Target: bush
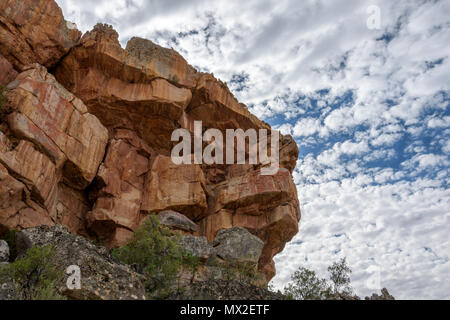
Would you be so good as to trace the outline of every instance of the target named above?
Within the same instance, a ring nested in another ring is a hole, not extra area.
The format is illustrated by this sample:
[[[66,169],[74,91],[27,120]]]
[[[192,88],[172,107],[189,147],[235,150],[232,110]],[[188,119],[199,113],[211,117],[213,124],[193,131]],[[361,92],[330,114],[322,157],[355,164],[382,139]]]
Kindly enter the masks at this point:
[[[191,272],[191,278],[190,282],[192,283],[193,282],[201,264],[199,258],[195,256],[183,249],[181,249],[182,251],[182,263],[185,269],[186,269]]]
[[[179,244],[179,237],[172,235],[169,229],[160,225],[159,220],[157,216],[151,215],[135,233],[132,239],[126,246],[112,251],[113,256],[114,256],[124,263],[134,265],[138,272],[143,273],[147,278],[145,285],[147,291],[150,297],[162,298],[171,293],[171,289],[176,279],[185,255]]]
[[[28,250],[24,257],[4,267],[1,272],[1,275],[10,277],[16,286],[19,296],[24,300],[61,300],[65,298],[57,293],[55,287],[60,276],[51,263],[51,259],[53,255],[53,247],[49,245],[42,247],[34,247]]]

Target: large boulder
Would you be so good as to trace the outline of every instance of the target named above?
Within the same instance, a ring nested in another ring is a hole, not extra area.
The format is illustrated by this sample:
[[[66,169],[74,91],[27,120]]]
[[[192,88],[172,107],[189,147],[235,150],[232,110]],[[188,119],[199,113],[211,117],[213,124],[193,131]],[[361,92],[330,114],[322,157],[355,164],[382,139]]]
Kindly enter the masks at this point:
[[[264,245],[263,241],[249,233],[246,229],[239,227],[235,227],[228,229],[223,229],[219,231],[216,238],[211,242],[214,249],[214,254],[223,260],[242,265],[257,265]]]
[[[16,241],[17,251],[19,256],[25,253],[30,247],[52,245],[54,253],[50,263],[56,268],[56,270],[65,274],[68,267],[74,265],[79,267],[81,272],[81,289],[67,289],[65,277],[61,280],[57,289],[62,294],[70,299],[134,300],[141,299],[145,299],[145,291],[143,285],[144,277],[133,271],[130,267],[119,262],[111,257],[106,248],[94,245],[92,242],[82,237],[73,235],[64,227],[60,225],[53,227],[42,226],[23,230],[16,234]]]
[[[62,11],[54,1],[44,0],[2,0],[0,3],[0,53],[13,64],[16,70],[22,71],[25,66],[32,63],[38,63],[47,67],[52,67],[77,43],[81,36],[81,32],[77,30],[75,25],[66,21],[63,16]]]
[[[178,212],[171,210],[166,210],[159,212],[158,217],[161,224],[171,229],[180,230],[185,232],[192,233],[198,231],[198,226],[184,215]]]
[[[213,248],[207,241],[206,237],[184,236],[180,241],[181,246],[189,253],[203,261],[208,260],[212,256],[213,252]]]

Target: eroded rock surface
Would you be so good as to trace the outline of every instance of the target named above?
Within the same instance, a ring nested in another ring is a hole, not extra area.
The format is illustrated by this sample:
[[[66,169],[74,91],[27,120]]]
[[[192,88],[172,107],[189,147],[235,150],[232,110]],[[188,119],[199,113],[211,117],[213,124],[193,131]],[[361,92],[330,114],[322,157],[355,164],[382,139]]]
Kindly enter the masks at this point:
[[[395,300],[394,296],[391,295],[386,288],[382,288],[381,291],[381,295],[374,293],[370,296],[366,296],[365,299],[366,300]]]
[[[264,243],[261,239],[251,234],[245,229],[241,227],[233,227],[229,229],[221,229],[218,233],[217,237],[212,241],[213,250],[214,254],[223,260],[238,264],[249,265],[257,265],[259,260]]]
[[[12,0],[1,0],[0,5],[0,53],[13,64],[16,70],[22,71],[24,66],[33,63],[38,63],[47,67],[51,67],[55,64],[68,52],[70,48],[76,44],[81,36],[81,32],[77,30],[75,26],[69,22],[65,21],[61,10],[54,1],[42,0],[24,0],[20,1]]]
[[[85,234],[85,212],[89,206],[84,190],[93,180],[103,159],[108,138],[108,131],[95,116],[89,114],[83,102],[62,87],[44,67],[33,63],[8,84],[6,93],[7,101],[0,126],[0,190],[6,190],[0,195],[3,199],[0,212],[0,226],[9,229],[18,229],[41,225],[52,225],[56,223],[65,223],[74,233]]]
[[[170,210],[167,210],[159,212],[158,216],[161,224],[168,227],[172,229],[176,229],[191,233],[198,231],[198,226],[184,215],[178,212]]]
[[[68,289],[65,276],[61,280],[57,289],[64,295],[70,299],[105,300],[140,300],[145,299],[145,293],[143,285],[144,277],[134,271],[128,266],[120,263],[111,257],[106,248],[94,245],[92,242],[82,237],[71,234],[68,229],[60,225],[53,227],[42,226],[23,230],[16,235],[16,244],[19,256],[24,253],[31,247],[51,245],[53,248],[53,255],[51,259],[51,263],[54,268],[64,274],[69,266],[75,265],[79,267],[81,272],[81,289]]]
[[[5,86],[9,83],[14,80],[18,73],[14,69],[11,63],[5,58],[0,54],[0,86]]]
[[[218,129],[225,135],[225,129],[267,129],[271,133],[270,126],[252,115],[244,104],[236,99],[225,84],[210,74],[197,72],[183,57],[173,50],[160,47],[149,40],[134,37],[122,49],[116,31],[108,25],[99,24],[82,36],[71,24],[66,22],[54,1],[35,0],[19,1],[6,0],[0,3],[0,84],[8,85],[5,94],[7,100],[0,113],[0,231],[47,225],[64,224],[72,233],[101,240],[109,247],[123,246],[149,214],[158,214],[165,225],[191,236],[204,237],[211,243],[222,230],[241,226],[263,243],[258,262],[258,270],[269,280],[275,275],[273,258],[297,232],[300,212],[296,188],[291,174],[296,164],[299,149],[291,136],[280,136],[280,170],[273,176],[260,175],[262,165],[174,164],[169,157],[176,142],[171,141],[172,132],[180,127],[193,134],[195,121],[202,121],[203,129]]]
[[[286,300],[286,296],[285,296],[279,292],[272,292],[264,288],[249,284],[249,283],[236,280],[232,281],[229,281],[217,279],[218,280],[211,280],[194,283],[188,286],[187,289],[170,298],[182,300]]]

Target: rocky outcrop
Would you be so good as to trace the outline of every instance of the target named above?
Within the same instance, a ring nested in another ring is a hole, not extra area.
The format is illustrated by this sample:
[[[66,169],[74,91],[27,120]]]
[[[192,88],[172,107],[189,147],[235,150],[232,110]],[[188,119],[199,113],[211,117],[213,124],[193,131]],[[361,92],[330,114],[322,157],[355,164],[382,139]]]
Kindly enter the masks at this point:
[[[297,232],[300,212],[296,188],[291,175],[298,156],[298,148],[291,136],[280,136],[280,170],[273,176],[260,175],[265,164],[224,165],[220,164],[174,164],[169,156],[176,142],[171,141],[172,131],[182,128],[194,135],[194,121],[202,121],[203,129],[219,129],[224,135],[226,129],[267,129],[271,133],[270,126],[253,116],[247,108],[235,98],[226,85],[212,75],[198,72],[177,52],[159,46],[148,40],[133,37],[122,49],[116,31],[108,25],[99,24],[80,38],[80,32],[64,20],[61,11],[53,1],[34,0],[20,1],[7,0],[0,3],[0,69],[2,73],[0,83],[7,86],[5,93],[7,100],[0,110],[0,231],[58,224],[68,227],[72,233],[101,240],[109,247],[123,246],[149,214],[158,214],[163,224],[190,236],[205,237],[211,243],[225,228],[242,227],[260,240],[262,246],[257,263],[259,271],[269,280],[275,275],[273,258]],[[203,237],[190,242],[195,245]]]
[[[327,296],[326,300],[361,300],[361,298],[355,294],[344,292],[337,292]],[[381,289],[381,295],[374,293],[370,296],[366,296],[364,300],[396,300],[393,296],[389,294],[388,290],[386,288],[382,288],[384,289]]]
[[[381,295],[374,293],[370,296],[365,297],[365,300],[395,300],[395,298],[390,294],[386,288],[382,288],[384,289],[381,289]]]
[[[285,296],[279,292],[273,292],[263,288],[242,281],[234,280],[222,280],[218,279],[216,280],[210,280],[191,284],[184,290],[178,294],[171,297],[171,299],[186,300],[265,300],[286,300]]]
[[[218,232],[217,236],[212,243],[214,255],[226,261],[229,261],[236,264],[251,265],[257,265],[264,245],[263,241],[257,237],[249,233],[246,229],[239,227],[235,227],[228,229],[223,229]]]
[[[207,241],[206,237],[183,236],[180,241],[181,246],[189,253],[198,258],[204,262],[208,260],[213,254],[213,248]]]
[[[193,233],[198,231],[198,226],[184,215],[180,213],[170,210],[164,210],[166,211],[161,211],[158,215],[160,223],[165,226],[171,229],[180,230],[189,233]]]
[[[262,240],[252,234],[244,228],[240,227],[231,227],[233,228],[220,230],[214,240],[208,243],[206,237],[188,236],[181,237],[181,243],[184,249],[188,252],[204,261],[205,261],[213,257],[230,264],[234,266],[257,266],[264,244]]]
[[[65,275],[59,284],[58,291],[69,299],[108,300],[137,300],[145,299],[145,291],[143,285],[144,277],[134,271],[128,266],[120,263],[111,257],[106,248],[94,245],[92,242],[82,237],[73,235],[64,227],[58,225],[54,227],[48,227],[44,226],[23,230],[16,235],[16,244],[19,256],[24,254],[30,247],[51,245],[53,248],[53,254],[51,258],[51,265],[62,274],[65,274],[68,267],[73,265],[80,267],[81,281],[81,288],[69,289],[66,284],[67,280]]]
[[[16,70],[22,71],[25,66],[32,63],[38,63],[47,67],[51,67],[55,64],[68,52],[70,48],[76,44],[81,36],[81,32],[76,29],[76,26],[69,22],[65,21],[61,10],[54,1],[42,0],[25,0],[21,1],[11,0],[3,0],[0,4],[0,52],[5,58],[11,62]]]

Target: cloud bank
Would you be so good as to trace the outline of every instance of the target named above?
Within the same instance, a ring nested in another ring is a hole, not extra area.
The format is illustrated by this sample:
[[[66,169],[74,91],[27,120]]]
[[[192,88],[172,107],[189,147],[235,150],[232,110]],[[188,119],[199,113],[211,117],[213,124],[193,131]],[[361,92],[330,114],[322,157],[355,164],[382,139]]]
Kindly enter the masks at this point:
[[[374,292],[378,286],[386,286],[396,298],[425,298],[450,299],[450,238],[448,234],[450,223],[449,157],[450,149],[450,3],[444,0],[438,1],[337,0],[331,1],[309,0],[190,1],[100,0],[57,0],[67,19],[74,21],[82,31],[86,31],[99,21],[114,25],[124,46],[131,36],[145,37],[161,45],[174,48],[199,70],[211,72],[227,83],[239,100],[247,104],[251,111],[283,132],[293,135],[301,149],[294,175],[301,203],[302,215],[299,233],[276,259],[277,274],[272,283],[278,288],[284,288],[292,272],[300,266],[317,269],[324,277],[327,265],[345,255],[354,271],[352,281],[358,294],[365,295]],[[369,29],[367,22],[371,15],[369,7],[374,5],[381,9],[380,29]]]

